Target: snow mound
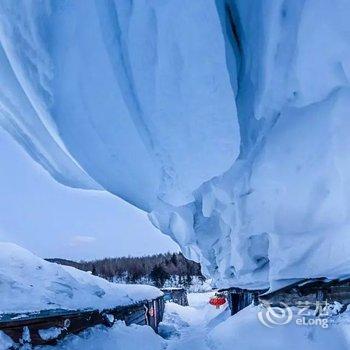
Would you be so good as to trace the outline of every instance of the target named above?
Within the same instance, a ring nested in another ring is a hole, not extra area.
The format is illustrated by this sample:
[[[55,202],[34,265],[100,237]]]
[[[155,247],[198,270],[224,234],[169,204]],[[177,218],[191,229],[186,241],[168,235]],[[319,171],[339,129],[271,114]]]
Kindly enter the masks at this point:
[[[330,322],[328,328],[323,328],[320,326],[314,326],[299,325],[292,321],[287,324],[271,325],[271,328],[264,325],[259,321],[258,316],[259,308],[250,306],[224,321],[210,332],[208,338],[208,343],[213,350],[231,350],[234,343],[234,347],[241,350],[249,350],[253,349],[260,350],[298,349],[309,350],[345,350],[349,349],[350,343],[349,333],[350,329],[350,314],[343,315],[343,318],[340,323],[334,324]]]
[[[3,350],[11,349],[13,347],[14,343],[11,338],[4,333],[5,332],[0,331],[0,349]]]
[[[26,250],[14,244],[8,243],[0,243],[0,313],[16,313],[33,312],[42,310],[59,309],[73,310],[82,309],[103,309],[115,307],[121,305],[128,305],[143,300],[149,300],[162,295],[160,290],[152,286],[115,284],[90,274],[71,267],[67,267],[45,261]]]
[[[78,335],[72,335],[68,336],[63,340],[59,342],[57,346],[41,346],[36,348],[43,350],[49,350],[53,349],[58,350],[138,350],[162,350],[165,348],[163,339],[156,334],[151,327],[134,325],[128,326],[118,320],[112,328],[107,328],[103,326],[97,326],[82,332]],[[3,336],[3,339],[0,331],[0,349],[3,350],[11,349],[11,342]]]

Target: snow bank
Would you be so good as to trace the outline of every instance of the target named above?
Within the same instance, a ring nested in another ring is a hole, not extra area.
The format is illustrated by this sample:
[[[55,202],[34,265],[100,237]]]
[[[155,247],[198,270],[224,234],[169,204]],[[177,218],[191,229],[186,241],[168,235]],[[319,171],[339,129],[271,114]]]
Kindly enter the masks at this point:
[[[0,349],[3,350],[11,349],[11,348],[14,344],[14,343],[11,338],[1,331],[0,332]]]
[[[67,337],[56,346],[39,346],[35,349],[48,350],[52,349],[59,350],[127,350],[163,350],[165,347],[163,339],[156,334],[150,327],[133,325],[127,327],[122,321],[117,321],[115,325],[111,328],[107,328],[103,326],[94,327],[82,332],[78,335],[72,335]],[[0,350],[6,350],[11,348],[12,344],[11,340],[0,331]]]
[[[19,246],[9,243],[0,243],[0,313],[16,313],[55,309],[75,310],[80,309],[102,309],[131,304],[143,300],[155,298],[163,294],[156,288],[151,286],[137,285],[114,284],[103,279],[71,267],[66,267],[45,261]]]
[[[234,347],[240,350],[249,350],[253,349],[262,350],[296,349],[311,350],[348,350],[350,345],[350,340],[349,336],[350,332],[350,314],[348,313],[340,323],[332,324],[327,328],[316,326],[297,325],[293,320],[289,324],[272,325],[271,329],[259,322],[258,316],[259,308],[251,306],[244,309],[235,315],[223,322],[211,331],[208,338],[208,344],[212,350],[230,350]]]

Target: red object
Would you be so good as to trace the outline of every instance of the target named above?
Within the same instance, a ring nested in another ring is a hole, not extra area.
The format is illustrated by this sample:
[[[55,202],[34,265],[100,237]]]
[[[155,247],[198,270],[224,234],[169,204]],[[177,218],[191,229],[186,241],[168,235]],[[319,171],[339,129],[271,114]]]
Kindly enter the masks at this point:
[[[226,303],[226,298],[222,296],[215,296],[210,298],[209,303],[214,306],[216,306],[216,308],[218,308]]]

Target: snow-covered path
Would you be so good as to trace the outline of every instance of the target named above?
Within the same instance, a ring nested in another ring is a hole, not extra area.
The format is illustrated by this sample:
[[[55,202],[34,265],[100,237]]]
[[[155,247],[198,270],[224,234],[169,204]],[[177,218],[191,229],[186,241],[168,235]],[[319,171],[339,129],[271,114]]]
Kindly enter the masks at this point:
[[[217,350],[217,348],[207,343],[207,337],[211,329],[224,320],[229,316],[229,311],[224,306],[217,310],[213,306],[209,305],[208,301],[213,292],[208,293],[197,293],[189,294],[189,306],[185,307],[172,303],[167,303],[163,321],[160,325],[160,335],[158,335],[149,327],[135,325],[127,326],[122,322],[117,322],[114,327],[110,328],[99,326],[89,329],[77,335],[73,335],[69,336],[58,344],[54,349],[57,350]],[[36,347],[35,350],[52,350],[53,347]],[[3,350],[1,344],[5,344],[5,339],[1,341],[0,337],[0,349]],[[4,349],[10,349],[5,346]]]
[[[189,349],[198,350],[210,350],[213,348],[207,342],[207,335],[212,328],[229,316],[229,312],[224,306],[219,309],[216,309],[207,302],[213,293],[209,293],[197,293],[189,294],[189,306],[185,307],[172,303],[167,303],[165,313],[164,320],[160,326],[160,334],[167,339],[167,350],[185,350]]]

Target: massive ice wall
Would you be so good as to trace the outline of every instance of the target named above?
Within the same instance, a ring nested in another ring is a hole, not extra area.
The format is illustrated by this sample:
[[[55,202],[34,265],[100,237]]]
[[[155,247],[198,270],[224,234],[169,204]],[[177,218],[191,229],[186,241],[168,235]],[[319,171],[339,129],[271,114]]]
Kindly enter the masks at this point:
[[[289,0],[257,1],[253,0],[145,1],[25,1],[18,3],[2,0],[0,6],[0,124],[14,136],[34,158],[59,181],[70,186],[105,189],[149,212],[153,223],[176,240],[188,256],[200,261],[205,271],[214,277],[218,284],[263,287],[283,280],[315,276],[338,276],[348,274],[350,265],[348,236],[350,200],[349,76],[350,72],[350,4],[345,0]]]
[[[238,153],[239,135],[234,99],[225,63],[225,47],[214,3],[197,2],[157,1],[25,1],[16,3],[1,0],[1,88],[2,122],[40,163],[60,181],[75,186],[91,187],[92,179],[101,187],[149,211],[158,199],[177,204],[193,200],[192,191],[204,182],[228,169]]]

